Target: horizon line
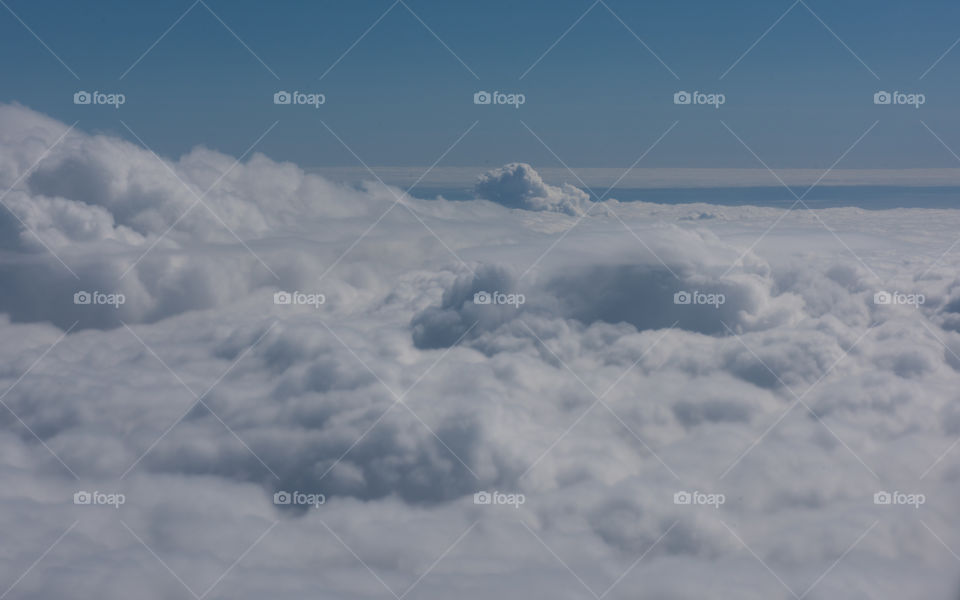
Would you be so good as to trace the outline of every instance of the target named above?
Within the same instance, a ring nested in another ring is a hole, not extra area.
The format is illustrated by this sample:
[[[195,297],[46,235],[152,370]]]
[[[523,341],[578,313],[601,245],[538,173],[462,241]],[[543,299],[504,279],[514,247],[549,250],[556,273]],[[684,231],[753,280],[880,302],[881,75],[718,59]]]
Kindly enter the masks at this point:
[[[663,188],[760,187],[805,186],[818,182],[818,186],[873,187],[960,187],[960,168],[916,168],[834,169],[824,175],[825,169],[809,168],[793,168],[773,169],[776,176],[765,168],[687,167],[669,167],[635,168],[624,174],[625,169],[614,167],[573,167],[569,170],[562,167],[538,167],[532,166],[546,182],[552,184],[568,183],[580,187],[585,185],[606,187],[613,185],[614,189],[658,189]],[[427,167],[375,166],[370,167],[383,181],[391,185],[410,185],[419,180],[417,187],[457,187],[474,184],[477,177],[503,165],[493,166],[459,166],[435,167],[423,177]],[[357,182],[375,180],[374,176],[363,166],[314,166],[303,168],[305,172],[344,182]]]

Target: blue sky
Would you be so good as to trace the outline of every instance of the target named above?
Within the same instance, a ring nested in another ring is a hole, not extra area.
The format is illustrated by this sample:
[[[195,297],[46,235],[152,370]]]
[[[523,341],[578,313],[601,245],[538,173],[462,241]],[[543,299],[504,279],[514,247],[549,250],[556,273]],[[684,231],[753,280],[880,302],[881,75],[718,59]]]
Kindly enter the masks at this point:
[[[275,121],[280,122],[256,148],[275,158],[310,166],[353,166],[359,163],[326,129],[325,122],[366,164],[388,166],[430,166],[475,120],[480,123],[440,163],[447,166],[494,166],[517,160],[544,167],[560,165],[544,143],[570,167],[629,167],[675,120],[680,122],[640,164],[647,167],[760,167],[724,123],[772,168],[827,168],[877,120],[877,126],[838,166],[851,168],[960,167],[924,124],[958,152],[959,46],[921,77],[960,36],[960,4],[945,2],[806,1],[792,6],[791,1],[642,3],[621,0],[445,2],[429,0],[294,3],[210,0],[194,5],[193,0],[131,4],[117,1],[89,3],[3,0],[10,10],[0,7],[0,51],[7,58],[0,67],[0,102],[16,101],[90,131],[106,131],[129,137],[121,119],[158,152],[176,157],[199,143],[238,156]],[[123,92],[128,100],[120,109],[73,105],[76,90]],[[279,89],[323,93],[328,101],[321,108],[273,105],[272,96]],[[527,102],[520,108],[473,105],[473,94],[479,90],[524,93]],[[679,90],[724,93],[727,101],[721,108],[673,105],[673,94]],[[874,106],[872,96],[879,90],[925,93],[924,106]],[[67,65],[69,71],[11,14],[10,9]],[[356,41],[390,6],[394,6],[361,41]],[[192,9],[157,43],[158,38],[193,4]],[[558,43],[560,36],[594,6]],[[752,50],[722,76],[756,42]],[[762,40],[757,39],[782,17]]]

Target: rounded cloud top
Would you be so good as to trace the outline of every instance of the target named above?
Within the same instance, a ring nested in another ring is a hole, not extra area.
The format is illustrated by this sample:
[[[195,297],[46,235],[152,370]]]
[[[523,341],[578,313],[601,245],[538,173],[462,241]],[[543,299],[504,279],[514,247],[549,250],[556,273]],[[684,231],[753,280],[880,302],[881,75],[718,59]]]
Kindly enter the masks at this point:
[[[574,186],[566,183],[559,187],[550,185],[544,182],[539,173],[526,163],[512,163],[489,171],[478,178],[475,189],[479,197],[508,207],[534,211],[544,211],[557,212],[575,216],[582,215],[591,201],[589,194]]]

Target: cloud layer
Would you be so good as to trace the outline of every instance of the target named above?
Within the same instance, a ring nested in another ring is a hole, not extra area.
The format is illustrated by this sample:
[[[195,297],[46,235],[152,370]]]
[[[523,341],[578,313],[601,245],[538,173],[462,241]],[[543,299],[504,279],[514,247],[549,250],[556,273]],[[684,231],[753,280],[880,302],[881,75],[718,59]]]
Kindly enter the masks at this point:
[[[493,202],[421,201],[374,183],[345,187],[255,153],[242,162],[203,148],[171,161],[123,140],[71,131],[64,125],[20,106],[0,106],[0,185],[6,190],[0,270],[0,397],[7,406],[0,421],[0,518],[5,540],[0,589],[15,583],[16,597],[181,598],[210,591],[210,598],[301,597],[321,587],[326,597],[488,597],[651,598],[847,598],[952,597],[958,586],[956,560],[944,546],[960,550],[953,514],[960,489],[954,444],[960,434],[956,381],[960,367],[960,290],[953,244],[958,217],[955,211],[830,209],[816,212],[620,203],[612,199],[580,221],[589,196],[573,187],[548,187],[529,165],[512,164],[481,177],[477,192]],[[122,507],[72,504],[79,490],[124,493]],[[326,495],[320,507],[273,504],[279,490]],[[73,304],[78,290],[125,294],[123,305]],[[273,303],[278,290],[325,295],[322,305]],[[473,503],[479,491],[525,495],[522,506]],[[873,503],[880,491],[925,495],[922,506]],[[675,493],[724,494],[723,505],[675,504]],[[21,580],[16,579],[53,544],[49,555]],[[898,301],[876,305],[874,294],[885,291]]]

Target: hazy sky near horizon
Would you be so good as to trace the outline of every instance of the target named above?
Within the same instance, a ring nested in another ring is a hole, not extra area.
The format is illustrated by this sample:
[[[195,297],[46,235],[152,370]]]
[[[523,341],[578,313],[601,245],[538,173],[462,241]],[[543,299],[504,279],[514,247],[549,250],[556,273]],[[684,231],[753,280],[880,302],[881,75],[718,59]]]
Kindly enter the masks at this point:
[[[828,168],[868,130],[869,134],[838,163],[840,168],[945,168],[959,165],[949,149],[960,150],[955,104],[960,98],[960,49],[950,49],[960,35],[960,4],[942,1],[908,3],[822,0],[722,3],[697,0],[682,3],[572,0],[467,3],[430,0],[294,3],[209,0],[133,4],[115,1],[88,3],[7,1],[0,8],[0,52],[15,58],[0,65],[1,102],[18,102],[89,131],[102,131],[133,139],[123,122],[161,155],[179,156],[199,144],[238,156],[274,123],[278,124],[257,147],[269,156],[308,167],[373,165],[428,166],[476,122],[440,165],[491,167],[518,160],[542,167],[628,167],[676,123],[640,164],[644,167],[725,167]],[[676,91],[723,93],[726,101],[720,108],[673,104]],[[74,105],[73,94],[79,90],[125,94],[121,107]],[[323,106],[274,105],[273,94],[280,90],[325,94]],[[527,101],[520,107],[473,104],[477,91],[522,93]],[[924,93],[923,106],[873,105],[876,91]]]

